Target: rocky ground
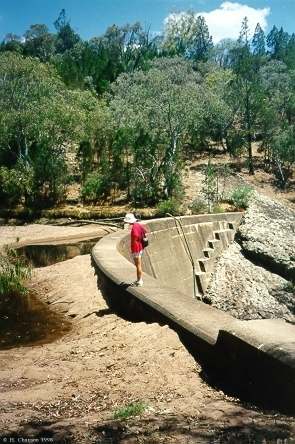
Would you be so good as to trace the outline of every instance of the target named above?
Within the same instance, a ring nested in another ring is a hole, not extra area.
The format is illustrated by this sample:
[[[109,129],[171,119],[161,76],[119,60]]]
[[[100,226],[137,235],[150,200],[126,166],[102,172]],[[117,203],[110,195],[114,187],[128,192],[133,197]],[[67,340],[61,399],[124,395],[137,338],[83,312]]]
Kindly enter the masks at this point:
[[[294,418],[260,410],[209,386],[201,376],[201,368],[181,342],[177,334],[167,326],[142,322],[133,323],[119,317],[106,306],[97,286],[97,281],[90,263],[90,256],[86,255],[34,271],[33,287],[48,305],[71,321],[73,329],[54,342],[0,351],[0,373],[1,395],[0,439],[13,438],[40,439],[48,436],[53,442],[86,443],[203,443],[222,438],[221,442],[254,442],[253,439],[281,439],[295,437],[295,425]],[[127,420],[113,420],[114,413],[120,408],[133,402],[143,402],[146,408],[142,416]]]
[[[283,318],[290,322],[295,323],[295,288],[293,284],[295,280],[295,213],[280,203],[257,193],[253,197],[248,209],[245,213],[236,235],[236,242],[223,252],[217,263],[216,269],[212,276],[207,296],[211,303],[218,308],[229,312],[234,316],[240,319]]]
[[[231,314],[235,317],[243,320],[254,319],[283,318],[290,322],[295,323],[295,297],[292,290],[288,288],[288,281],[276,274],[270,272],[246,259],[242,253],[241,246],[235,242],[225,251],[219,259],[209,287],[206,295],[213,305],[218,308]]]
[[[238,237],[244,253],[253,260],[274,272],[279,274],[290,280],[295,281],[295,212],[280,203],[262,195],[255,194],[238,230]]]

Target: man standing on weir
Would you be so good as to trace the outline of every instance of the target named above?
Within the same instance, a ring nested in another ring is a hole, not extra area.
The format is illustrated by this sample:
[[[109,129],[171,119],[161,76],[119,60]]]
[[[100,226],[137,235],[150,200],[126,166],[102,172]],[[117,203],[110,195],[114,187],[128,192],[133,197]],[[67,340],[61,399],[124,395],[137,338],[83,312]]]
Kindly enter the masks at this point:
[[[136,266],[137,280],[130,285],[135,286],[143,286],[142,271],[142,256],[145,245],[144,244],[144,238],[146,237],[147,231],[145,227],[137,221],[133,213],[127,213],[123,221],[131,226],[131,251],[135,266]]]

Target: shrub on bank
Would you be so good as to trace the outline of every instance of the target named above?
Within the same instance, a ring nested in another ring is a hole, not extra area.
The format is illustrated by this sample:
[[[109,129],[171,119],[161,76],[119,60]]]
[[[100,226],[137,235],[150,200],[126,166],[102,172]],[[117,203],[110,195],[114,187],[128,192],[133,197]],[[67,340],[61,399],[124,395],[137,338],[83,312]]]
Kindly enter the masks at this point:
[[[135,402],[137,403],[132,403],[117,409],[114,413],[113,417],[115,418],[113,419],[119,419],[123,420],[132,417],[138,416],[142,414],[143,414],[147,407],[144,403],[140,402]]]
[[[178,199],[172,198],[167,200],[159,202],[159,203],[156,208],[156,214],[159,216],[167,216],[168,213],[174,216],[177,216],[183,214],[182,207],[181,209],[181,204]]]
[[[33,182],[33,171],[31,166],[23,161],[18,161],[15,167],[10,169],[4,166],[0,167],[0,198],[3,203],[7,203],[10,205],[14,205],[18,203],[24,198],[28,198],[32,192]]]
[[[195,198],[189,206],[190,210],[191,210],[192,214],[202,214],[207,212],[207,206],[206,202],[203,199],[199,198]]]
[[[81,192],[81,197],[84,202],[96,202],[104,197],[106,193],[108,187],[106,179],[98,172],[91,172],[87,177],[82,187]]]
[[[0,298],[9,296],[22,295],[27,294],[27,289],[25,283],[30,278],[31,274],[31,269],[24,262],[21,258],[17,257],[17,255],[14,250],[9,250],[6,252],[0,252]]]
[[[250,200],[253,195],[254,191],[252,187],[248,186],[240,186],[236,188],[230,193],[229,200],[229,202],[233,204],[237,209],[245,209],[249,206]]]

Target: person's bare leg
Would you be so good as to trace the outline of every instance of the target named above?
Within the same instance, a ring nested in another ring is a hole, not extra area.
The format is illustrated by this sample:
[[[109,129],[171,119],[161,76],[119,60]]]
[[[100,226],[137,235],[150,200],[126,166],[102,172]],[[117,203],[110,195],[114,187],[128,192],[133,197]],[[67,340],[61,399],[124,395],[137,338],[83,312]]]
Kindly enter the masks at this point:
[[[142,279],[142,263],[141,256],[139,256],[134,258],[134,262],[136,267],[137,277],[137,281],[143,280]]]

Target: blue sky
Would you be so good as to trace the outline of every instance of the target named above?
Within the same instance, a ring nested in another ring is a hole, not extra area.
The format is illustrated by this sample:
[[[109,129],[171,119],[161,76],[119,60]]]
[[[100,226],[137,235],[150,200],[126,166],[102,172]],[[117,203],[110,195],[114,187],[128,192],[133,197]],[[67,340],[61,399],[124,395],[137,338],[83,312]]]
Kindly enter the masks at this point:
[[[273,25],[282,26],[290,33],[295,32],[295,0],[234,0],[230,1],[220,0],[82,0],[0,0],[0,40],[9,32],[21,35],[29,28],[30,24],[45,23],[53,31],[53,23],[62,8],[65,8],[68,16],[74,29],[85,39],[102,34],[108,26],[114,23],[119,25],[140,21],[146,28],[150,27],[151,31],[158,32],[162,30],[164,21],[168,16],[177,18],[177,13],[190,9],[204,14],[210,30],[214,37],[215,41],[225,37],[235,37],[240,26],[241,17],[248,15],[253,28],[258,20],[262,23],[267,32]]]

